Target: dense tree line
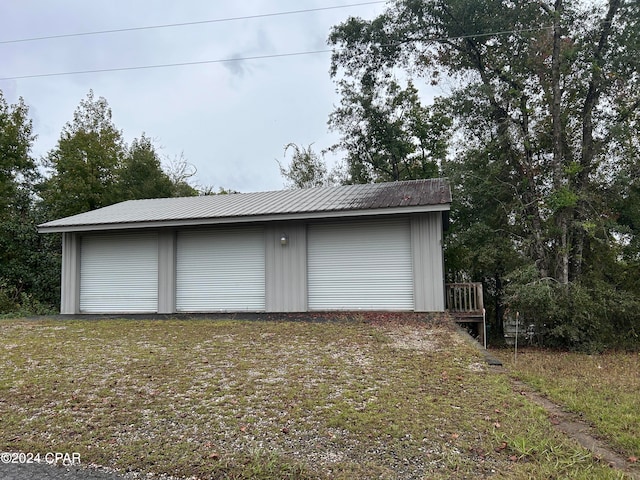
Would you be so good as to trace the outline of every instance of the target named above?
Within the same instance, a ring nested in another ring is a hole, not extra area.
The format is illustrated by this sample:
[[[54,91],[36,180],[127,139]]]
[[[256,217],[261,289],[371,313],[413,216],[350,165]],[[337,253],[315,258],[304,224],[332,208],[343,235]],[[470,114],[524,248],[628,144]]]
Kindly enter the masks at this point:
[[[160,154],[149,137],[143,135],[127,145],[120,130],[113,124],[111,108],[103,97],[96,98],[92,91],[80,102],[73,119],[65,125],[56,146],[42,159],[32,158],[32,146],[36,137],[26,104],[22,99],[10,106],[0,92],[0,313],[41,313],[58,310],[60,286],[60,235],[38,235],[36,225],[50,220],[99,208],[124,200],[196,195],[200,192],[188,182],[193,173],[182,156],[163,169]]]
[[[383,14],[370,21],[352,17],[333,28],[328,41],[334,48],[331,71],[343,100],[329,118],[329,125],[343,136],[332,149],[345,152],[344,183],[386,181],[442,175],[449,177],[454,191],[451,226],[446,243],[446,256],[449,279],[483,281],[488,297],[493,330],[499,336],[502,317],[518,311],[525,322],[534,324],[547,343],[587,349],[640,344],[640,2],[627,0],[598,0],[591,2],[567,2],[563,0],[391,0]],[[423,108],[414,85],[417,80],[440,86],[448,93]]]

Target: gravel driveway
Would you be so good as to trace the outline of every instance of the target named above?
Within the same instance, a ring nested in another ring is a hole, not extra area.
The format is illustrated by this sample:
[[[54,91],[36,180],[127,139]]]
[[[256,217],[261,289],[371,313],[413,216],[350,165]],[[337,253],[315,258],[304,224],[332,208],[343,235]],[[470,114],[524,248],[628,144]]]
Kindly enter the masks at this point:
[[[126,478],[116,473],[109,473],[87,468],[77,467],[63,467],[46,464],[36,464],[0,464],[0,477],[4,480],[123,480]]]

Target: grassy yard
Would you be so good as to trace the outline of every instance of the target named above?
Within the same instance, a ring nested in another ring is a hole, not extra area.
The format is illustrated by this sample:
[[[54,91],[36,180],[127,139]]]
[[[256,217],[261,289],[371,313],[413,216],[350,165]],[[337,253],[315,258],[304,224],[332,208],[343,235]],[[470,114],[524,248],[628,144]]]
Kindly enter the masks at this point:
[[[579,415],[595,427],[599,435],[626,457],[640,459],[640,354],[619,352],[594,355],[529,349],[520,351],[515,364],[513,354],[503,351],[500,355],[510,370],[518,377],[570,411]]]
[[[173,474],[181,477],[245,479],[326,479],[573,478],[595,479],[622,478],[621,474],[595,462],[586,451],[554,431],[545,412],[511,389],[508,377],[488,370],[475,348],[447,326],[414,322],[368,322],[358,319],[321,323],[184,320],[144,321],[107,320],[89,321],[0,320],[0,451],[45,452],[79,452],[83,462],[134,471]]]

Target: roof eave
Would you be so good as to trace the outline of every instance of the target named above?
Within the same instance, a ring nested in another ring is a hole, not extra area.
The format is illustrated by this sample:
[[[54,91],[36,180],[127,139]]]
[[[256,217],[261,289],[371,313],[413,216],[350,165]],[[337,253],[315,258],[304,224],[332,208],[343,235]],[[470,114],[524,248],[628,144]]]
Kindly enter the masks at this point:
[[[397,207],[376,209],[344,210],[312,212],[280,214],[231,217],[222,217],[162,220],[138,222],[118,223],[108,223],[76,225],[47,226],[43,224],[38,226],[38,233],[60,233],[141,229],[156,228],[165,228],[191,226],[206,226],[222,224],[240,224],[245,223],[318,219],[351,217],[374,216],[400,214],[425,213],[450,210],[450,203],[405,207]]]

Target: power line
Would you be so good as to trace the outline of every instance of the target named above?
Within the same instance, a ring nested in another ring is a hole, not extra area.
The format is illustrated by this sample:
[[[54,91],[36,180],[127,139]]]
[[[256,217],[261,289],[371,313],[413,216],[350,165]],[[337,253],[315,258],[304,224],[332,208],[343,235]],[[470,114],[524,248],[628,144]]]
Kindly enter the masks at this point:
[[[236,62],[253,60],[281,58],[329,53],[334,51],[331,49],[273,54],[242,57],[185,62],[124,67],[119,67],[96,69],[60,72],[26,75],[7,77],[0,77],[0,81],[63,76],[85,74],[140,70],[175,67]],[[452,40],[504,35],[518,33],[526,33],[554,28],[551,26],[540,26],[540,27],[484,33],[445,37],[436,37],[429,39],[419,40],[422,42],[441,42]],[[379,46],[390,47],[395,46],[392,44],[381,45]]]
[[[352,4],[290,11],[262,14],[197,21],[178,23],[134,27],[95,31],[53,35],[46,36],[7,40],[0,40],[0,44],[7,44],[29,42],[65,38],[126,32],[177,27],[229,22],[243,20],[281,16],[306,13],[361,6],[385,3],[385,0],[378,0]]]
[[[0,81],[7,80],[13,80],[35,78],[49,77],[110,72],[138,70],[162,68],[186,66],[222,63],[250,60],[268,59],[309,55],[324,53],[331,53],[331,49],[308,51],[277,54],[273,54],[256,56],[198,61],[163,64],[147,65],[143,66],[121,67],[98,69],[75,71],[38,74],[10,77],[1,77]]]

